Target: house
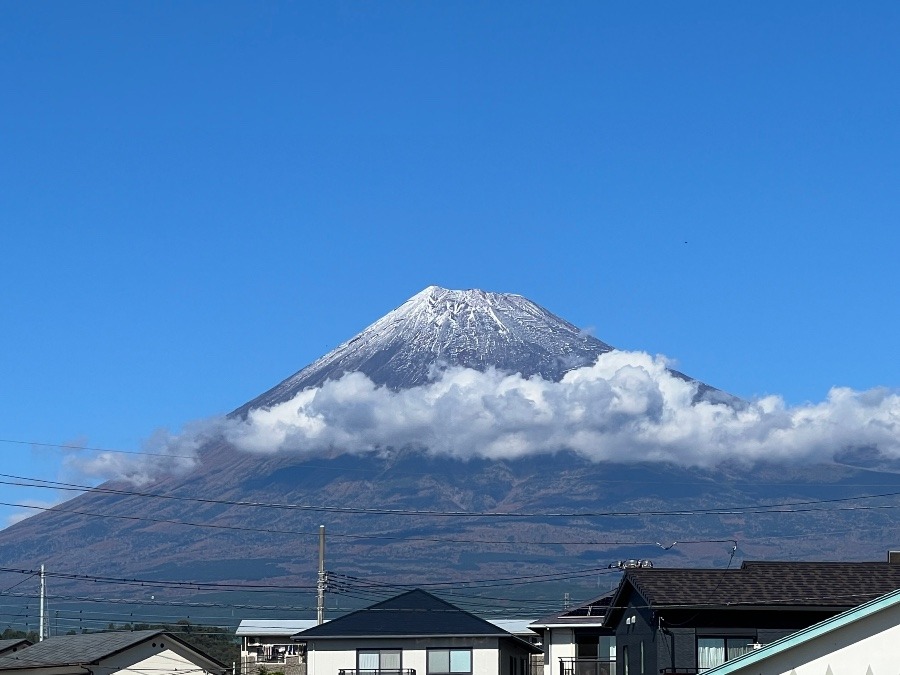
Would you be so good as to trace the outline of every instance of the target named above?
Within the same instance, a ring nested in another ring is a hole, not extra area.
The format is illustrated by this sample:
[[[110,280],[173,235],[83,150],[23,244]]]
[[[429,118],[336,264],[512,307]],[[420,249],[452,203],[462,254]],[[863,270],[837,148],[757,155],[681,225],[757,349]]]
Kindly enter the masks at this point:
[[[4,675],[163,675],[169,673],[224,675],[230,668],[191,646],[173,634],[158,630],[80,634],[50,637],[36,644],[0,656],[0,672]]]
[[[302,649],[302,645],[292,640],[290,636],[317,625],[316,619],[300,620],[266,619],[245,619],[240,622],[236,634],[241,639],[240,652],[241,674],[246,675],[257,675],[261,667],[268,670],[277,670],[289,675],[301,675],[305,660],[305,654]]]
[[[287,675],[305,675],[306,663],[305,649],[302,644],[291,640],[292,635],[317,625],[317,621],[313,619],[286,620],[280,619],[241,619],[236,635],[241,638],[240,653],[241,672],[245,675],[258,675],[260,668],[270,671],[280,671]],[[496,626],[532,644],[539,644],[541,637],[528,626],[533,622],[529,619],[498,619],[489,621]],[[531,660],[531,672],[539,673],[543,663],[542,654],[533,654]]]
[[[895,591],[734,659],[729,660],[716,668],[707,671],[708,675],[821,675],[825,673],[867,673],[871,675],[896,674],[900,660],[900,591]]]
[[[532,619],[522,619],[486,619],[491,623],[496,626],[537,647],[541,648],[541,635],[537,632],[531,629]],[[537,675],[543,675],[544,656],[542,652],[531,654],[529,668],[527,672]]]
[[[308,675],[530,675],[530,655],[540,653],[540,648],[491,623],[421,590],[416,589],[298,633],[292,639],[305,646]]]
[[[827,619],[877,597],[900,588],[900,564],[885,562],[846,563],[838,562],[748,562],[737,569],[681,569],[647,568],[626,570],[611,602],[603,624],[615,630],[618,675],[674,674],[685,675],[702,672]]]
[[[543,649],[543,675],[606,675],[612,673],[616,656],[614,630],[604,625],[604,619],[614,592],[608,592],[581,605],[545,616],[531,624],[530,628],[541,635],[541,642]]]
[[[33,644],[32,642],[24,638],[19,638],[15,639],[10,639],[0,640],[0,656],[17,651]]]

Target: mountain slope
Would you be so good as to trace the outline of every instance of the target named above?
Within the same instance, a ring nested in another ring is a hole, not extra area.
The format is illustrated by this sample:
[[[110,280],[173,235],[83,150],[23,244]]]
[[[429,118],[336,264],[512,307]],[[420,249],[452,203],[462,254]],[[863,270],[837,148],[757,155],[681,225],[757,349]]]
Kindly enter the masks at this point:
[[[314,578],[317,525],[325,523],[329,532],[329,566],[345,574],[411,582],[538,574],[604,566],[619,557],[649,557],[684,564],[725,564],[730,547],[719,541],[688,544],[663,552],[654,542],[737,539],[743,551],[760,557],[873,556],[892,532],[891,511],[803,512],[792,514],[664,515],[671,512],[845,496],[873,490],[865,486],[877,481],[881,493],[900,486],[900,476],[845,467],[723,466],[708,470],[691,470],[663,464],[597,464],[567,453],[506,460],[440,458],[412,452],[304,456],[244,453],[218,439],[201,449],[199,466],[187,476],[166,478],[139,491],[123,483],[102,486],[119,492],[92,491],[0,532],[0,566],[30,569],[39,563],[75,573],[169,579],[257,581],[295,586]],[[570,369],[588,364],[613,348],[520,296],[429,287],[327,355],[236,410],[234,416],[290,399],[296,392],[352,371],[362,371],[378,384],[397,389],[423,384],[441,367],[494,368],[558,381]],[[837,529],[855,533],[841,543],[803,534]],[[427,511],[534,514],[516,517],[431,515]],[[728,395],[698,382],[698,395],[728,400]],[[620,515],[540,516],[552,513],[614,513]],[[58,582],[76,589],[79,580]]]

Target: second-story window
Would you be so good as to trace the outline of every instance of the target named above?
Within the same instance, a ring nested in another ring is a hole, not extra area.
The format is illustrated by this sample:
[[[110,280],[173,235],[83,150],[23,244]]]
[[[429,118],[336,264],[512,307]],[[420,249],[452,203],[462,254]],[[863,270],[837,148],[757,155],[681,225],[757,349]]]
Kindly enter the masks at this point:
[[[376,675],[380,674],[385,675],[399,674],[401,667],[401,650],[395,649],[377,649],[373,650],[359,650],[357,653],[357,668],[361,675]]]
[[[471,649],[429,649],[427,653],[427,667],[428,675],[464,675],[472,673],[472,653]]]
[[[747,653],[753,649],[752,645],[755,641],[753,637],[697,637],[697,658],[698,670],[702,672],[708,669],[721,665],[727,661]]]

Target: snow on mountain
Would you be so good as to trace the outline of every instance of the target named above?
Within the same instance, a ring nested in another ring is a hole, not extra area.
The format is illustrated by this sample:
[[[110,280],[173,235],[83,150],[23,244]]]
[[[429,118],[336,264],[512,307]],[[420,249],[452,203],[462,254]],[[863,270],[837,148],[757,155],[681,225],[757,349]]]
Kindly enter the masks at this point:
[[[317,386],[329,379],[335,379],[347,372],[362,372],[377,384],[394,389],[402,389],[427,383],[442,367],[459,366],[483,371],[489,368],[557,381],[569,370],[593,363],[599,355],[612,350],[610,346],[520,295],[472,290],[450,290],[435,286],[429,286],[343,344],[232,413],[239,417],[254,408],[271,406],[290,399],[303,389]]]
[[[273,406],[291,399],[299,392],[351,372],[362,372],[376,384],[398,390],[428,383],[443,368],[454,366],[484,371],[491,368],[528,377],[536,375],[557,382],[570,370],[593,364],[598,356],[615,349],[521,295],[477,290],[455,290],[429,286],[343,344],[233,412],[231,417],[243,417],[251,409]],[[699,381],[696,399],[742,407],[743,401]],[[673,375],[689,381],[693,379],[672,369]]]

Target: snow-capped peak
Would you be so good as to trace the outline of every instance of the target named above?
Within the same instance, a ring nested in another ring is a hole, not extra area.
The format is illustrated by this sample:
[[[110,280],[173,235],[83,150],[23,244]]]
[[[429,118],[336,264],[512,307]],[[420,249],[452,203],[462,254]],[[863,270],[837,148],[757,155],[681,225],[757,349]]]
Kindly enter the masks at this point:
[[[354,371],[363,372],[377,384],[399,389],[420,385],[428,381],[440,367],[460,366],[483,370],[490,368],[558,381],[568,370],[593,363],[600,354],[610,351],[611,347],[520,295],[488,292],[479,289],[455,290],[429,286],[343,344],[235,412],[238,416],[252,408],[270,406],[289,399],[301,390]]]

